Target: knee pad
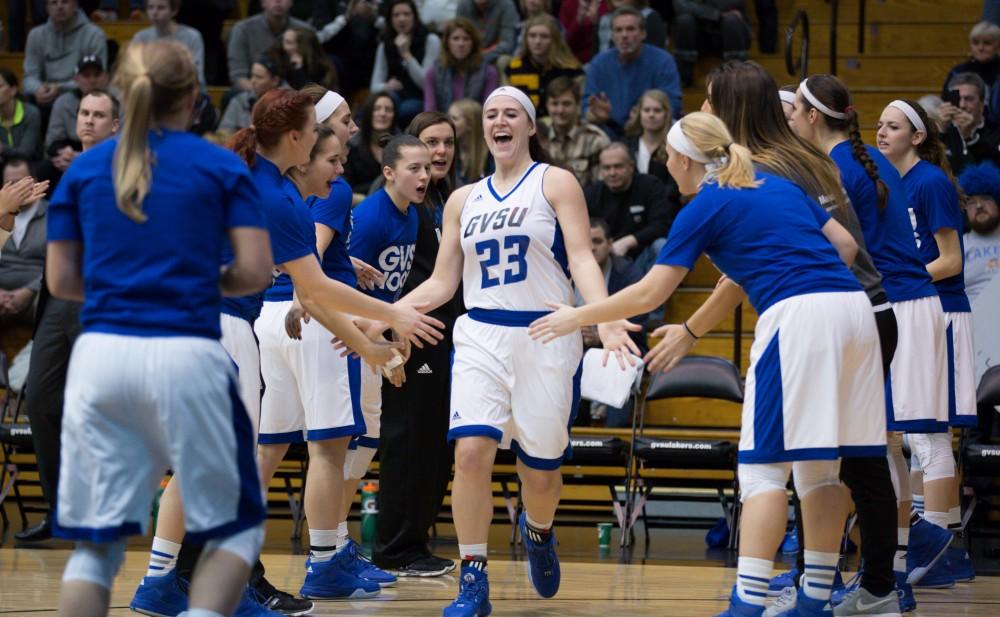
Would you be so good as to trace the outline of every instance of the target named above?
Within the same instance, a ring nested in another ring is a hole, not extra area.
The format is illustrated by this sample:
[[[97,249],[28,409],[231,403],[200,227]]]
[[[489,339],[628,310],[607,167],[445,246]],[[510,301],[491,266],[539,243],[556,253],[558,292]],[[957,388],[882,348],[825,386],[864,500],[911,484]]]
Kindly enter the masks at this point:
[[[785,491],[791,469],[791,463],[768,463],[764,464],[739,464],[738,469],[738,478],[740,486],[741,503],[759,494],[770,491]]]
[[[359,445],[354,449],[350,449],[346,454],[344,466],[344,470],[345,480],[358,480],[364,477],[367,472],[376,452],[377,449]]]
[[[840,486],[840,459],[834,460],[797,461],[792,464],[794,484],[800,500],[804,499],[808,494],[817,489],[832,486]]]
[[[210,540],[205,545],[205,554],[218,550],[224,550],[237,556],[250,566],[256,565],[263,543],[265,533],[263,523],[229,536]]]
[[[955,477],[955,460],[952,452],[950,431],[945,433],[919,434],[909,434],[912,455],[912,459],[917,459],[924,474],[924,482],[946,479]]]
[[[68,561],[63,576],[63,581],[85,581],[110,590],[114,579],[124,559],[125,547],[125,540],[118,540],[110,543],[102,544],[87,542],[78,542]]]

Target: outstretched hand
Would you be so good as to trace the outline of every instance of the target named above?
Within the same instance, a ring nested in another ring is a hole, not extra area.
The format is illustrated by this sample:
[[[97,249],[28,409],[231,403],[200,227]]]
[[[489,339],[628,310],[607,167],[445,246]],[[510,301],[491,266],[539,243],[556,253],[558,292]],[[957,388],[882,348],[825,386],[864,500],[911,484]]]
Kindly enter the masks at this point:
[[[629,366],[635,366],[635,358],[641,355],[641,351],[629,334],[631,332],[637,332],[642,330],[642,326],[625,320],[619,320],[598,325],[598,333],[603,344],[604,350],[603,364],[606,365],[610,355],[613,353],[620,367],[623,371],[627,362]]]
[[[565,304],[553,302],[545,303],[555,310],[531,323],[528,332],[532,339],[547,343],[555,339],[577,331],[582,327],[577,318],[578,309]]]
[[[643,358],[650,373],[661,371],[668,371],[675,367],[680,360],[690,352],[696,341],[682,325],[670,324],[659,327],[652,333],[652,337],[663,337]]]
[[[411,305],[398,303],[393,305],[393,318],[390,324],[392,328],[402,339],[406,339],[419,348],[423,348],[423,341],[434,345],[444,338],[441,331],[445,328],[444,324],[438,320],[421,312],[429,306],[427,304]]]

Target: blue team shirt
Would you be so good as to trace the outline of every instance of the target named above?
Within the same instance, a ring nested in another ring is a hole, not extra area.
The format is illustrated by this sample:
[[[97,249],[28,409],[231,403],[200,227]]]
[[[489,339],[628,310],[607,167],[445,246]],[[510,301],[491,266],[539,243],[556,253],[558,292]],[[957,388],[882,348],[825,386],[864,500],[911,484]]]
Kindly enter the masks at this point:
[[[903,176],[902,182],[908,194],[911,208],[911,219],[921,258],[924,264],[929,264],[940,256],[939,250],[934,237],[935,232],[945,228],[956,230],[960,245],[960,252],[964,270],[964,215],[960,207],[956,190],[946,174],[938,167],[922,159]],[[971,308],[965,290],[963,271],[955,275],[933,283],[938,292],[944,312],[970,312]]]
[[[141,207],[148,220],[136,224],[116,207],[111,165],[118,138],[108,141],[79,156],[63,176],[50,203],[48,218],[48,241],[80,241],[83,245],[84,301],[81,314],[82,330],[138,336],[195,336],[220,339],[219,313],[222,301],[219,270],[227,229],[238,227],[266,227],[259,193],[245,165],[232,153],[211,144],[190,133],[164,130],[149,133],[149,146],[154,159],[151,188]]]
[[[314,222],[330,228],[335,232],[333,239],[321,258],[321,265],[325,274],[329,277],[353,287],[357,286],[357,276],[351,261],[348,247],[352,233],[352,206],[353,192],[349,184],[339,177],[331,186],[330,194],[324,199],[312,196],[307,200]]]
[[[353,229],[351,235],[349,249],[351,255],[378,269],[385,279],[372,290],[361,290],[372,296],[389,303],[398,299],[413,262],[419,223],[419,214],[414,204],[410,204],[405,214],[397,208],[384,188],[371,195],[355,207],[353,213]]]
[[[278,234],[272,231],[272,244],[282,244],[280,248],[275,248],[274,264],[279,265],[312,253],[317,258],[315,229],[309,209],[303,200],[299,189],[291,179],[282,177],[282,190],[288,202],[280,208],[275,208],[275,212],[269,214],[269,221],[272,216],[281,229]],[[285,273],[281,273],[275,279],[271,287],[265,291],[264,302],[292,301],[294,293],[291,277]],[[279,260],[279,252],[285,258]]]
[[[775,303],[794,296],[822,292],[862,291],[860,285],[820,229],[831,217],[798,186],[787,180],[758,172],[755,177],[764,183],[756,189],[721,188],[715,184],[706,184],[694,199],[681,210],[671,228],[667,241],[656,264],[679,266],[690,269],[702,253],[707,253],[717,267],[745,290],[759,315]]]
[[[860,222],[866,246],[874,264],[883,277],[883,286],[890,301],[899,302],[938,295],[919,253],[909,220],[909,200],[898,173],[889,161],[874,147],[864,146],[876,166],[880,177],[888,188],[889,195],[885,209],[879,212],[875,182],[868,176],[863,165],[854,158],[850,142],[844,141],[833,148],[830,155],[840,170],[842,182]]]

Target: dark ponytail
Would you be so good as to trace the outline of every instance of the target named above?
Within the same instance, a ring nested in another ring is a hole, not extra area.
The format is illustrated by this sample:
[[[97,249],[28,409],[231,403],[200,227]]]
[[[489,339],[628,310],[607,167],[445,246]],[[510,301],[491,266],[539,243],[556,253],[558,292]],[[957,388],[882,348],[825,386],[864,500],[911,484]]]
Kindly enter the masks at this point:
[[[877,207],[880,212],[884,211],[888,203],[889,191],[888,187],[879,175],[877,166],[870,156],[861,137],[858,114],[851,102],[851,94],[847,86],[834,75],[822,74],[812,76],[806,80],[810,92],[824,105],[834,111],[847,114],[847,119],[833,118],[816,109],[824,119],[828,128],[833,131],[847,132],[854,159],[862,165],[869,177],[875,184],[877,199]],[[815,108],[805,96],[800,98],[807,111]]]

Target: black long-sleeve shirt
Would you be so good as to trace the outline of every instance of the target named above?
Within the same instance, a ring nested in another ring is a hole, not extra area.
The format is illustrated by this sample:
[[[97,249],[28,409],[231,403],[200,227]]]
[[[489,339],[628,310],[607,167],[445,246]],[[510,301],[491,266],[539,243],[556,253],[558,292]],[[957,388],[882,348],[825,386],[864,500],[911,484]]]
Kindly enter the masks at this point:
[[[588,210],[590,216],[602,218],[608,222],[613,238],[618,239],[630,235],[634,235],[639,245],[628,254],[633,258],[655,240],[666,237],[679,209],[679,204],[675,194],[673,199],[669,198],[666,187],[656,178],[648,174],[636,173],[628,189],[619,193],[612,192],[604,182],[597,182],[587,186],[584,192]]]

